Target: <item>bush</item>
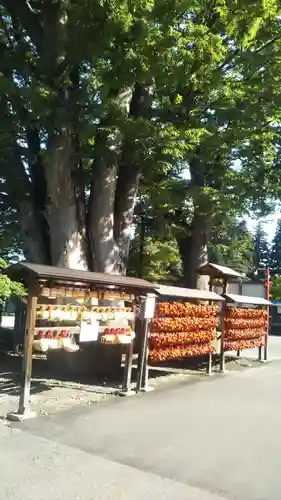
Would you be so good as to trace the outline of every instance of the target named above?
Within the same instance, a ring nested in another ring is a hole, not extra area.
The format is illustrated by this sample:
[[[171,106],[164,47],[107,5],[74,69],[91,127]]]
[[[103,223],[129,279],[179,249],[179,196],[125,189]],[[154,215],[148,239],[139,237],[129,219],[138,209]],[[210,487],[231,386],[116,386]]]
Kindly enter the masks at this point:
[[[2,309],[6,301],[11,297],[15,297],[22,298],[26,295],[26,291],[24,287],[21,283],[14,281],[4,274],[0,274],[0,308]],[[0,270],[7,268],[7,262],[0,258]]]

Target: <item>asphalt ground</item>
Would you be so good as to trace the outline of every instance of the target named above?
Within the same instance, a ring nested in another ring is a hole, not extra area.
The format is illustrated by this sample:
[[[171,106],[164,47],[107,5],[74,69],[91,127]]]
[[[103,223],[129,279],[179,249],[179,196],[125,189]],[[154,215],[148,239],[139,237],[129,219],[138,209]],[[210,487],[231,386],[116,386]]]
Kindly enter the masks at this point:
[[[28,420],[10,427],[0,423],[0,499],[61,499],[64,494],[68,500],[107,500],[111,499],[138,500],[142,499],[205,500],[281,500],[281,430],[280,425],[281,403],[281,360],[278,354],[281,350],[280,338],[270,343],[270,350],[273,361],[266,364],[211,377],[197,383],[189,384],[183,379],[156,389],[154,392],[126,398],[114,398],[95,405],[80,406],[51,415]]]

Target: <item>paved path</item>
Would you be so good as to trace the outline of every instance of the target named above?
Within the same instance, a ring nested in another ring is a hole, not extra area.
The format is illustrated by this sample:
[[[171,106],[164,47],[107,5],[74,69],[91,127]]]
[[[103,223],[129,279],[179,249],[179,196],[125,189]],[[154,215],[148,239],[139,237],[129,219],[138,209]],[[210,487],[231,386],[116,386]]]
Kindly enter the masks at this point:
[[[281,336],[270,336],[269,338],[268,353],[268,359],[271,360],[281,360]],[[245,350],[241,352],[241,356],[248,358],[258,359],[257,358],[257,349],[255,348],[256,349],[251,349]],[[235,356],[236,354],[230,351],[229,355],[231,355]]]
[[[0,425],[0,499],[59,500],[64,496],[69,500],[163,500],[281,500],[281,427],[280,423],[281,403],[281,360],[259,367],[210,378],[205,381],[187,385],[183,383],[147,394],[125,399],[119,399],[94,406],[81,407],[51,416],[27,421],[12,429]]]

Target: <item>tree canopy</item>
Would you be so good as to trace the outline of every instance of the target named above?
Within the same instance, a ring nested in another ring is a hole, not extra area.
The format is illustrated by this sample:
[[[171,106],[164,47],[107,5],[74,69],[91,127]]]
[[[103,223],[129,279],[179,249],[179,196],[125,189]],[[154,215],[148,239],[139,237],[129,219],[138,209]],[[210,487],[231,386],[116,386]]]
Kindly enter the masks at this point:
[[[267,235],[261,222],[259,222],[256,227],[254,235],[253,270],[254,276],[264,278],[265,274],[265,270],[271,266],[270,257],[271,259],[271,249],[267,237]]]
[[[247,228],[245,221],[238,221],[233,217],[229,217],[227,218],[223,218],[221,222],[217,222],[213,229],[210,242],[208,255],[211,262],[230,267],[242,274],[248,275],[252,271],[254,251],[253,246],[253,236]]]
[[[250,208],[264,211],[268,209],[267,201],[278,197],[280,85],[280,23],[277,0],[229,2],[224,0],[22,0],[0,0],[0,39],[1,47],[0,76],[1,108],[0,145],[2,154],[0,160],[1,204],[12,221],[2,238],[8,241],[9,229],[16,227],[10,234],[17,235],[12,245],[19,244],[28,260],[115,273],[126,273],[130,245],[138,204],[144,199],[148,210],[158,204],[159,221],[173,230],[172,239],[178,243],[186,285],[196,286],[196,269],[207,257],[208,245],[217,216],[225,213],[229,216],[238,215]],[[155,241],[146,241],[150,254],[155,251]],[[168,259],[174,260],[173,245],[169,246]],[[155,277],[161,272],[155,268]]]
[[[272,275],[281,275],[281,220],[278,220],[276,231],[273,239],[272,244],[270,256],[270,266]]]
[[[276,275],[271,278],[270,293],[270,298],[273,300],[281,300],[281,275]]]

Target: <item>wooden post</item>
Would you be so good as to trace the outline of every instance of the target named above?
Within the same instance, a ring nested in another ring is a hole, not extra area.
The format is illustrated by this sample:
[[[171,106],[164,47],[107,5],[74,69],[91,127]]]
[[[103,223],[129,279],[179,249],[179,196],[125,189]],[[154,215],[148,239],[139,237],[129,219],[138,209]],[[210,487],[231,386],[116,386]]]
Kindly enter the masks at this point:
[[[131,344],[126,345],[126,355],[125,359],[124,376],[123,382],[122,393],[120,394],[124,395],[130,391],[131,385],[132,364],[134,347],[134,342],[133,340],[129,343]]]
[[[153,388],[149,387],[148,383],[149,379],[149,371],[148,362],[149,350],[148,343],[148,339],[147,337],[146,344],[146,348],[144,362],[143,374],[142,378],[141,389],[145,391],[153,390]],[[149,321],[147,327],[149,333]]]
[[[35,287],[31,287],[29,291],[27,308],[26,325],[24,343],[24,350],[21,382],[19,403],[18,414],[23,416],[29,412],[30,386],[31,388],[32,362],[32,346],[34,334],[35,321],[36,319],[37,294],[35,294]]]
[[[140,357],[139,369],[138,372],[137,377],[136,392],[139,392],[143,387],[143,383],[144,377],[146,378],[145,374],[146,368],[147,349],[148,337],[148,323],[149,323],[148,319],[144,319],[142,322],[142,339]]]
[[[208,361],[207,365],[206,372],[207,375],[211,375],[212,373],[212,353],[209,353],[208,357]]]
[[[138,365],[138,370],[136,388],[136,392],[139,392],[140,390],[147,391],[149,390],[148,386],[148,365],[147,361],[148,355],[148,348],[149,326],[150,320],[154,317],[155,307],[155,303],[156,295],[149,293],[146,297],[142,297],[140,312],[141,324],[141,338],[140,359]],[[152,387],[150,390],[153,390]]]

